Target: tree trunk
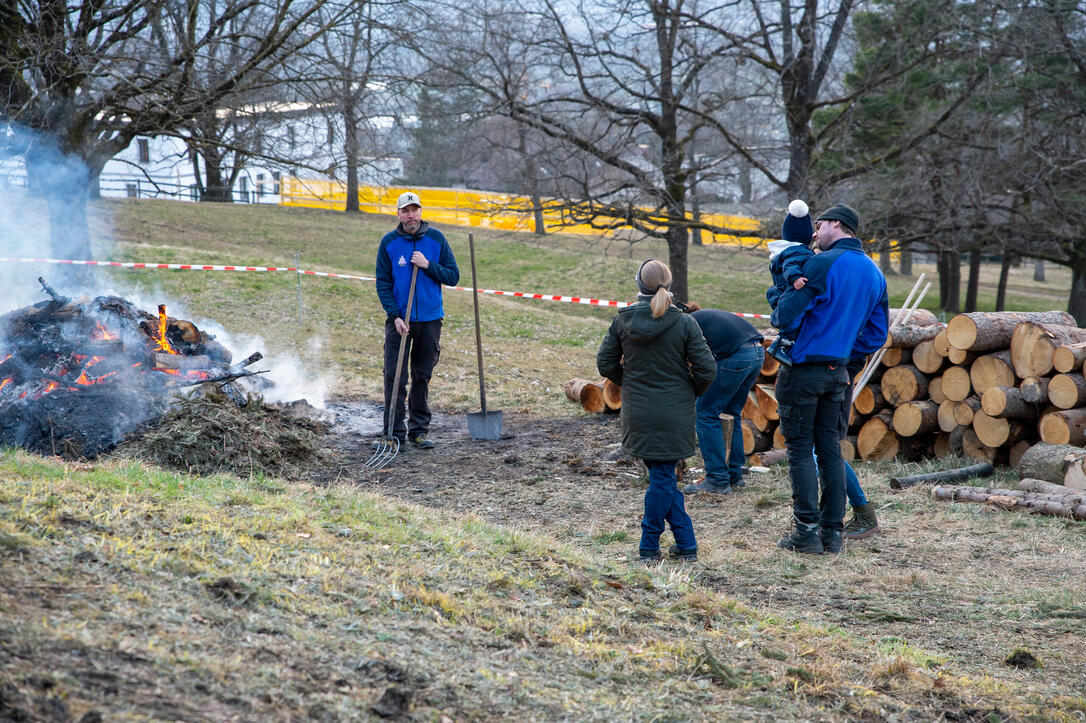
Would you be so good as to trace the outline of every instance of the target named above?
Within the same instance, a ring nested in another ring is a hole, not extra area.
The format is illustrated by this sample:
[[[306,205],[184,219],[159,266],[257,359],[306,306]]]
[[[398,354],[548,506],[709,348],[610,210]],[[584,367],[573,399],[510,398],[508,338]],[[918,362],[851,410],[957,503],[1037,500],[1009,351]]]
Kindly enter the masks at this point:
[[[909,248],[905,248],[900,251],[900,273],[904,276],[912,276],[912,265],[913,259],[912,252]]]
[[[1022,378],[1046,376],[1054,369],[1054,353],[1058,347],[1086,341],[1086,330],[1076,326],[1022,322],[1014,329],[1010,346],[1012,360],[1016,374]]]
[[[200,202],[233,202],[232,187],[224,178],[222,165],[223,155],[202,146],[200,153],[204,161],[204,190],[200,198]]]
[[[988,477],[994,474],[995,470],[991,464],[982,463],[960,468],[902,477],[893,477],[889,478],[889,484],[892,489],[903,489],[920,483],[941,483],[962,481],[977,478]]]
[[[968,369],[960,366],[952,366],[945,370],[942,375],[942,392],[949,399],[956,401],[961,401],[965,399],[970,395],[972,388]]]
[[[857,451],[862,459],[866,461],[879,461],[891,459],[896,456],[899,448],[899,440],[892,427],[893,413],[889,410],[883,410],[864,423],[857,437]]]
[[[1086,451],[1080,447],[1066,444],[1054,444],[1040,441],[1024,454],[1018,465],[1019,474],[1024,478],[1040,479],[1057,484],[1063,484],[1068,469],[1074,464],[1081,464],[1086,457]]]
[[[1011,364],[1009,350],[1005,350],[978,357],[970,367],[970,380],[973,391],[978,396],[982,395],[988,388],[996,386],[1017,386],[1017,380]]]
[[[1015,327],[1021,322],[1030,321],[1045,323],[1071,325],[1075,324],[1074,317],[1065,312],[1055,311],[1046,312],[979,312],[958,314],[949,321],[947,327],[947,338],[951,345],[963,350],[984,351],[1009,348]]]
[[[981,398],[981,409],[987,414],[993,417],[999,417],[1028,420],[1036,420],[1039,416],[1041,411],[1039,405],[1029,402],[1024,399],[1020,390],[1015,387],[996,386],[985,390]]]
[[[932,340],[940,332],[941,327],[933,325],[927,326],[921,326],[910,323],[896,326],[888,330],[886,347],[915,347],[922,342]]]
[[[595,413],[602,412],[606,406],[604,400],[602,383],[584,379],[573,379],[564,384],[564,391],[568,399],[579,403],[584,410]]]
[[[927,396],[928,377],[913,365],[902,364],[894,367],[886,371],[881,380],[880,386],[883,394],[887,401],[893,405],[898,406],[906,402],[921,399]]]
[[[1066,373],[1054,376],[1050,381],[1048,389],[1049,401],[1059,409],[1071,409],[1086,405],[1086,380],[1081,373]]]
[[[1040,514],[1077,519],[1086,519],[1086,504],[1078,503],[1069,503],[1017,491],[980,488],[972,487],[938,486],[933,489],[933,497],[946,500],[978,502],[995,504],[1008,509],[1019,507]]]
[[[1046,281],[1045,267],[1045,263],[1043,259],[1035,259],[1034,264],[1034,268],[1033,281],[1042,283]]]
[[[879,243],[879,266],[885,276],[893,275],[891,264],[890,241],[887,239],[882,239]]]
[[[1051,379],[1031,377],[1025,379],[1020,383],[1019,388],[1024,401],[1037,404],[1043,403],[1048,400],[1048,387]]]
[[[947,360],[936,352],[934,343],[930,340],[919,343],[912,351],[912,363],[919,369],[926,374],[933,375],[938,373],[943,367]]]
[[[358,164],[359,148],[357,123],[355,121],[355,110],[354,105],[350,100],[351,84],[348,80],[341,92],[344,94],[343,119],[345,126],[345,136],[344,141],[346,188],[345,213],[356,213],[360,212],[359,199]]]
[[[957,252],[949,250],[942,250],[939,255],[940,307],[948,313],[958,313],[960,306],[960,258]]]
[[[979,398],[974,395],[960,401],[956,402],[953,411],[953,415],[958,424],[965,426],[972,426],[976,412],[981,409],[981,402]]]
[[[50,221],[50,245],[53,258],[73,260],[92,260],[87,213],[87,203],[90,174],[84,162],[79,157],[62,153],[44,144],[26,151],[25,158],[28,185],[33,185],[45,199]],[[58,282],[75,290],[85,286],[90,280],[89,267],[82,265],[62,264],[57,271]]]
[[[1013,255],[1005,253],[1003,256],[997,290],[996,303],[995,307],[996,311],[1003,311],[1005,307],[1006,291],[1010,268],[1012,263]]]
[[[1041,439],[1045,442],[1052,444],[1065,444],[1080,447],[1086,442],[1086,408],[1078,408],[1054,412],[1044,415],[1039,425]]]
[[[1071,344],[1058,347],[1053,353],[1053,367],[1057,372],[1066,373],[1081,369],[1086,358],[1086,342]]]
[[[689,298],[688,293],[688,276],[687,272],[688,256],[688,238],[687,229],[681,225],[682,221],[673,218],[674,225],[667,230],[667,238],[669,254],[669,266],[672,273],[672,285],[670,290],[676,298],[685,300]]]
[[[976,311],[978,302],[979,290],[979,279],[981,268],[981,252],[978,247],[974,247],[970,252],[969,273],[967,283],[967,291],[965,307],[966,312]]]
[[[910,437],[936,431],[939,427],[939,406],[929,400],[919,400],[907,402],[897,407],[893,413],[892,424],[894,430],[899,436]]]
[[[1073,316],[1077,325],[1086,327],[1086,251],[1083,247],[1086,242],[1079,241],[1077,253],[1071,254],[1070,263],[1072,279],[1067,311]]]

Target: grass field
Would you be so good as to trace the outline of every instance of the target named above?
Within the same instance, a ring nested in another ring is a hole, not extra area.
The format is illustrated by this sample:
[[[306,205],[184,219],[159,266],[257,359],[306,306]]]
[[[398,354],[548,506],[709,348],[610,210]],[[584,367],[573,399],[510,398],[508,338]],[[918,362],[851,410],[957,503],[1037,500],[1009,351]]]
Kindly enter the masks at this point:
[[[119,458],[77,463],[0,451],[0,720],[531,720],[1081,721],[1085,716],[1086,529],[1082,523],[933,500],[922,487],[890,495],[886,476],[952,466],[957,461],[857,465],[886,532],[837,555],[811,558],[778,552],[771,542],[785,527],[791,505],[785,471],[758,477],[743,494],[688,503],[703,549],[699,564],[642,566],[627,559],[636,544],[642,489],[633,471],[601,461],[602,450],[619,439],[614,418],[590,417],[565,400],[560,387],[569,377],[594,375],[594,353],[614,311],[560,303],[482,296],[489,402],[511,418],[545,421],[555,438],[518,436],[460,463],[472,472],[446,479],[416,476],[417,451],[376,482],[357,475],[332,485],[263,477],[189,476]],[[116,289],[221,325],[234,336],[261,335],[268,356],[293,354],[340,399],[378,398],[382,314],[371,282],[303,278],[303,322],[299,324],[294,276],[224,272],[110,271]],[[95,204],[95,255],[123,260],[292,266],[297,251],[305,268],[370,276],[379,237],[392,220],[315,211],[141,201]],[[476,232],[481,287],[629,299],[636,265],[662,247],[590,238]],[[692,248],[691,294],[704,305],[762,314],[768,276],[764,251]],[[471,294],[446,291],[447,321],[432,402],[450,418],[478,407]],[[1012,309],[1065,308],[1069,276],[1053,268],[1043,286],[1023,267],[1011,286]],[[465,229],[446,229],[462,268],[462,284],[471,285]],[[912,280],[891,278],[894,301],[902,300]],[[1002,471],[993,484],[1012,484],[1014,471]]]

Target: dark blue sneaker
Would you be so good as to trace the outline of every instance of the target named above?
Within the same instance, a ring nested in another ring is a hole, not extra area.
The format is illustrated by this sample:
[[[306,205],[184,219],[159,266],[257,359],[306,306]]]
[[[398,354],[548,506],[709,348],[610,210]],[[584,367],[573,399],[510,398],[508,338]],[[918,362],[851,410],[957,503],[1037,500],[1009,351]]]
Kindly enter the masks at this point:
[[[650,563],[659,561],[663,559],[663,554],[659,549],[651,550],[639,549],[639,558],[641,562]]]
[[[720,484],[704,479],[702,481],[684,486],[682,490],[684,495],[703,493],[722,495],[730,494],[733,487],[729,484]]]

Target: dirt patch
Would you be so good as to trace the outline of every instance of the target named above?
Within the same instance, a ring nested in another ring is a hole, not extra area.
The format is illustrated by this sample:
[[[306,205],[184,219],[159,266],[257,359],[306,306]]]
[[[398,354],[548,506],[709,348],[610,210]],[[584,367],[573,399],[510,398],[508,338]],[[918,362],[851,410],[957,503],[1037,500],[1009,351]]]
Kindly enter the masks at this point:
[[[728,496],[697,495],[686,500],[702,548],[696,574],[700,584],[763,611],[799,621],[838,627],[927,667],[951,663],[979,673],[1002,667],[1011,678],[1037,676],[1034,669],[1004,665],[1010,651],[1027,648],[1046,662],[1044,682],[1056,689],[1061,681],[1079,690],[1086,682],[1086,650],[1071,642],[1085,612],[1086,582],[1069,572],[1086,566],[1086,525],[966,504],[932,501],[926,487],[892,493],[887,478],[903,473],[903,466],[855,465],[870,499],[876,503],[883,535],[847,545],[841,555],[807,556],[778,551],[774,541],[788,530],[792,497],[786,468],[748,477],[748,487]],[[381,407],[371,402],[341,402],[333,407],[340,420],[324,440],[330,463],[310,472],[317,481],[348,483],[428,507],[469,514],[519,530],[529,530],[581,545],[602,559],[620,565],[635,564],[644,491],[641,463],[621,455],[618,416],[572,414],[564,418],[539,417],[506,410],[502,440],[471,441],[463,414],[436,413],[430,430],[437,447],[427,452],[407,445],[389,467],[376,474],[365,475],[359,465],[371,456]],[[356,420],[368,417],[378,420],[369,429]],[[685,481],[698,476],[696,466]]]

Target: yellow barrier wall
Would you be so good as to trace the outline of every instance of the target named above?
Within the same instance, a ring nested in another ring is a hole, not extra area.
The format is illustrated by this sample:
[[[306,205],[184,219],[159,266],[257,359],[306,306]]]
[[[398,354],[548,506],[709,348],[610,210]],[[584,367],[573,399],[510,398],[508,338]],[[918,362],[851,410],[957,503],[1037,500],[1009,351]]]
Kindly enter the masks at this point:
[[[403,191],[412,190],[419,193],[425,209],[424,217],[428,222],[518,231],[534,231],[534,221],[531,209],[531,201],[524,197],[462,189],[426,188],[389,188],[365,186],[359,188],[359,206],[362,211],[395,215],[396,200]],[[281,180],[280,205],[342,210],[346,207],[346,189],[344,184],[334,181],[285,177]],[[601,235],[612,234],[611,230],[599,229],[583,224],[565,224],[556,202],[544,201],[544,222],[549,230],[570,233]],[[753,231],[761,227],[758,220],[742,216],[715,214],[702,214],[701,219],[710,225]],[[702,241],[707,244],[755,246],[765,241],[759,237],[718,234],[702,231]]]

